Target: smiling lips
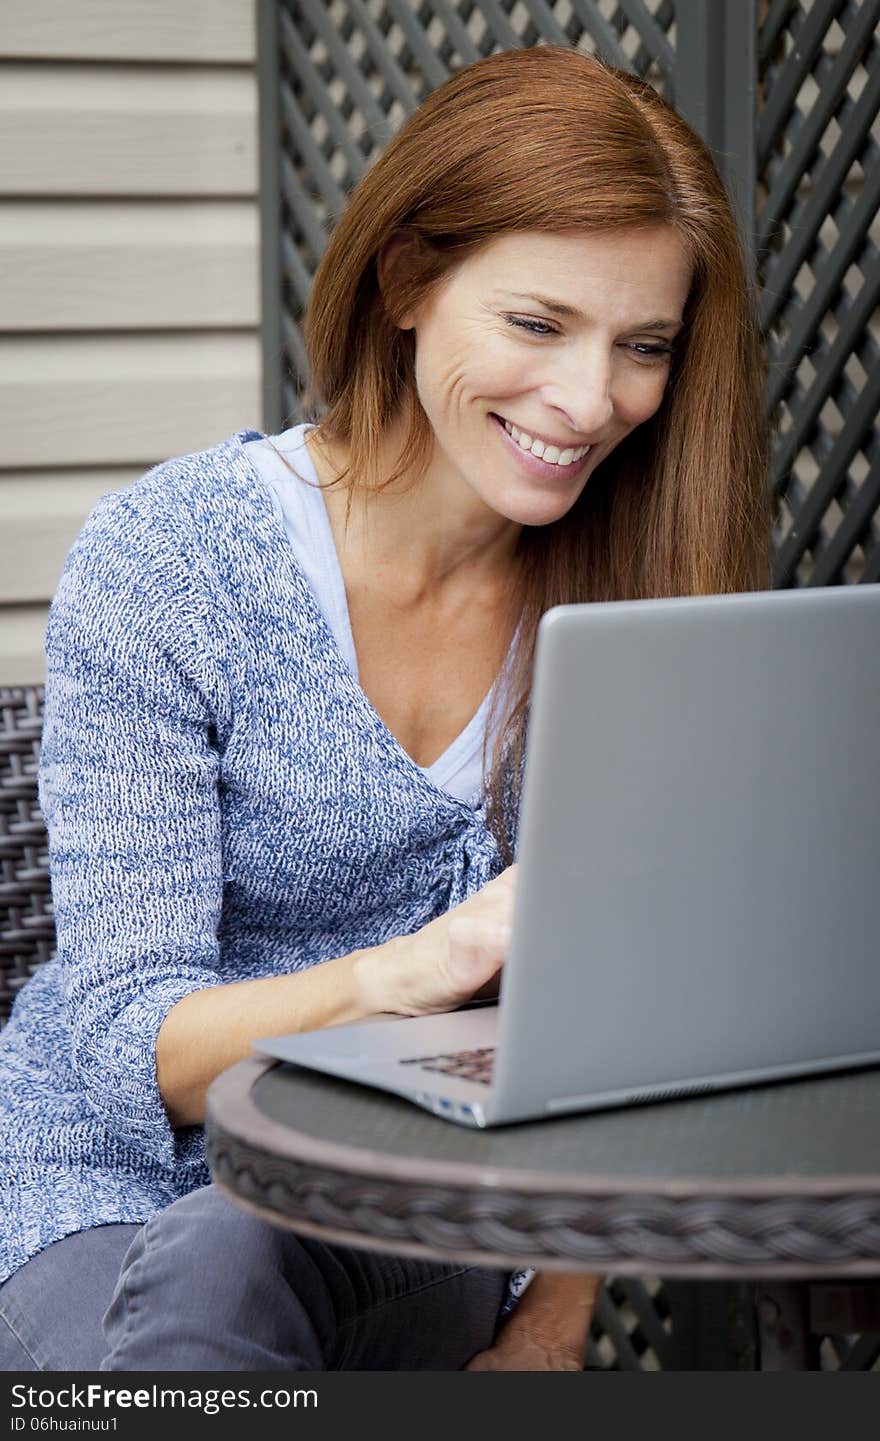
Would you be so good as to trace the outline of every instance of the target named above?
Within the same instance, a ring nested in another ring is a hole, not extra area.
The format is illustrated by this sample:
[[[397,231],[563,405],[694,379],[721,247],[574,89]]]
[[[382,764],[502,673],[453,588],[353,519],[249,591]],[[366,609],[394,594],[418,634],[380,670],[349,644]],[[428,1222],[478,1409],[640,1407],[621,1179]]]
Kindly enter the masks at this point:
[[[501,416],[497,417],[507,432],[523,451],[534,456],[548,464],[564,467],[575,464],[585,457],[593,447],[589,445],[563,448],[552,443],[533,437]]]
[[[527,431],[523,431],[502,415],[498,417],[509,435],[516,442],[520,450],[528,451],[548,465],[573,465],[592,450],[592,445],[578,445],[578,447],[566,447],[564,451],[557,445],[552,445],[549,441],[533,440]]]

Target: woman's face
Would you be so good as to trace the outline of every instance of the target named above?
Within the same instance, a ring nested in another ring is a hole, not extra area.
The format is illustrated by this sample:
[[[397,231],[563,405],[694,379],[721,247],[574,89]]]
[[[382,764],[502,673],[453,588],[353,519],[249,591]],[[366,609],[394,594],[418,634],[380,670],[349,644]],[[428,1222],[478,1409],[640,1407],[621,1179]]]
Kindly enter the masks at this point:
[[[559,519],[573,505],[594,470],[625,437],[659,408],[668,377],[672,349],[690,286],[691,267],[683,242],[670,227],[617,232],[565,234],[518,232],[495,239],[453,271],[429,297],[401,322],[416,335],[416,381],[420,400],[433,428],[436,443],[430,471],[447,488],[464,486],[494,512],[518,524],[543,525]]]

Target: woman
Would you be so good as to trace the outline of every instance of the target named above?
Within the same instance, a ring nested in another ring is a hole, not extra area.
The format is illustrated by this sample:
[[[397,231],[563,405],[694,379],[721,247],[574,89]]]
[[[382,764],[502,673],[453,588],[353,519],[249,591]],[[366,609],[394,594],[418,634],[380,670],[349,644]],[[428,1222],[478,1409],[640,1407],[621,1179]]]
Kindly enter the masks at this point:
[[[208,1186],[201,1131],[207,1085],[260,1036],[391,1012],[414,1015],[447,1008],[496,983],[507,943],[531,664],[538,618],[554,603],[757,588],[769,582],[758,340],[731,212],[706,149],[649,87],[578,52],[542,47],[497,54],[455,75],[418,109],[355,191],[316,277],[306,327],[318,424],[268,440],[253,431],[161,467],[97,507],[71,552],[50,617],[41,796],[50,836],[60,956],[24,988],[2,1040],[3,1227],[0,1350],[8,1367],[139,1369],[433,1368],[568,1369],[582,1365],[597,1280],[539,1274],[495,1334],[507,1280],[493,1271],[383,1259],[299,1239],[244,1214]]]

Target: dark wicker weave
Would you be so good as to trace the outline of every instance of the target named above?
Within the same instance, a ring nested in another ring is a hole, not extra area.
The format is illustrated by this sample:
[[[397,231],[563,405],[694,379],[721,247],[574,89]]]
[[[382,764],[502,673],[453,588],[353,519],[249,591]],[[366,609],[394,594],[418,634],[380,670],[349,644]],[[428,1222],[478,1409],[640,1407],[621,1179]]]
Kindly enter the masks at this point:
[[[251,1056],[217,1077],[208,1094],[207,1153],[214,1177],[233,1195],[293,1228],[394,1252],[488,1264],[587,1269],[620,1275],[661,1274],[690,1278],[790,1277],[800,1279],[880,1275],[880,1145],[868,1155],[854,1129],[841,1137],[842,1117],[869,1109],[880,1091],[877,1072],[813,1078],[785,1087],[732,1091],[694,1103],[672,1102],[641,1110],[624,1108],[483,1132],[449,1128],[394,1096]],[[730,1173],[725,1157],[747,1136],[750,1173]]]
[[[37,797],[37,776],[44,696],[42,687],[0,688],[0,1027],[5,1022],[18,989],[54,951],[55,935],[50,889],[46,832]]]

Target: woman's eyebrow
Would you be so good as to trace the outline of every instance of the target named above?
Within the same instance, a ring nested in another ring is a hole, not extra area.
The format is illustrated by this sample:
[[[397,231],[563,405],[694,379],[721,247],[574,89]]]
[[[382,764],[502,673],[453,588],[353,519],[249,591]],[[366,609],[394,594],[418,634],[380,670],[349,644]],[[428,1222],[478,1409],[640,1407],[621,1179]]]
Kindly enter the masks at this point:
[[[575,308],[561,301],[534,293],[503,292],[512,299],[532,301],[560,317],[582,319],[582,313]],[[627,332],[649,330],[679,330],[684,322],[680,320],[658,319],[649,319],[626,327]]]

